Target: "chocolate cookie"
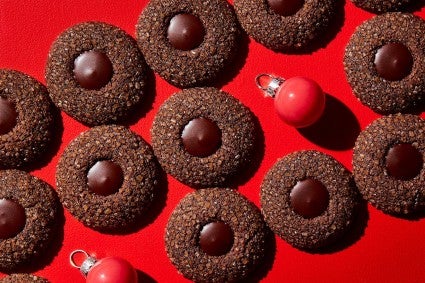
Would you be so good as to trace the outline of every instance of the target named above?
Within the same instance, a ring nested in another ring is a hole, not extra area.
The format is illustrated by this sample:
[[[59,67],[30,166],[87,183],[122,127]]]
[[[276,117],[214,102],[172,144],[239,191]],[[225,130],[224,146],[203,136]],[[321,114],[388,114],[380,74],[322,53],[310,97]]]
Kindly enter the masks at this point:
[[[425,20],[411,14],[395,13],[388,13],[381,15],[375,16],[358,27],[346,47],[344,61],[346,75],[355,95],[362,103],[378,113],[385,114],[415,111],[422,103],[425,91],[425,48],[425,36]]]
[[[295,247],[302,249],[317,249],[331,244],[339,239],[348,229],[354,218],[357,205],[359,201],[352,174],[336,160],[330,156],[314,150],[308,150],[291,153],[278,161],[269,171],[262,182],[260,197],[263,215],[270,228],[280,237]]]
[[[251,202],[233,190],[220,188],[210,188],[196,191],[183,198],[173,212],[167,224],[165,238],[167,254],[174,265],[185,277],[196,282],[233,282],[247,277],[263,260],[265,255],[265,242],[268,231],[259,211]]]
[[[63,32],[56,40],[51,47],[46,68],[46,76],[47,86],[53,101],[59,108],[77,120],[90,126],[110,123],[114,123],[123,119],[141,102],[147,85],[147,66],[135,40],[119,28],[105,23],[95,22],[86,22],[75,25]]]
[[[241,172],[251,162],[256,143],[256,128],[253,115],[247,107],[230,95],[215,88],[198,88],[186,89],[171,96],[160,108],[154,120],[151,130],[153,148],[158,159],[165,171],[183,183],[195,187],[207,187],[220,186],[229,183],[230,179]]]
[[[290,1],[274,0],[235,0],[234,5],[236,13],[241,24],[247,33],[257,41],[270,49],[277,51],[293,51],[305,48],[322,35],[329,26],[330,22],[335,16],[337,9],[337,0],[294,0]]]
[[[169,83],[182,88],[210,85],[222,74],[226,67],[231,64],[233,59],[238,52],[238,39],[240,32],[236,17],[230,4],[224,0],[170,0],[166,1],[160,0],[151,0],[140,15],[136,29],[137,41],[150,67]]]
[[[47,90],[42,84],[33,78],[27,75],[17,71],[4,69],[0,71],[0,168],[21,168],[36,161],[47,151],[53,140],[54,117],[53,112],[53,105],[50,100]]]
[[[102,231],[116,231],[122,228],[127,228],[142,216],[153,200],[158,183],[159,169],[150,146],[141,138],[124,126],[110,125],[95,127],[81,134],[68,145],[60,159],[57,167],[56,176],[57,189],[61,202],[70,212],[74,216],[85,225],[94,229]]]
[[[15,270],[33,261],[49,248],[49,244],[56,235],[56,223],[58,220],[59,202],[55,192],[48,184],[37,178],[32,176],[25,172],[16,170],[5,170],[0,172],[0,270],[5,271]]]
[[[0,278],[0,283],[49,283],[49,281],[41,277],[36,276],[31,274],[26,274],[23,273],[19,274],[12,274],[8,276],[1,279]]]
[[[358,137],[354,148],[353,159],[353,172],[356,183],[364,198],[377,208],[387,213],[395,215],[411,214],[425,210],[425,121],[418,116],[407,114],[398,114],[380,118],[371,123]]]
[[[409,5],[414,3],[417,1],[413,0],[350,0],[358,7],[364,9],[371,12],[379,14],[387,12],[391,12],[400,11],[406,10],[409,6]]]

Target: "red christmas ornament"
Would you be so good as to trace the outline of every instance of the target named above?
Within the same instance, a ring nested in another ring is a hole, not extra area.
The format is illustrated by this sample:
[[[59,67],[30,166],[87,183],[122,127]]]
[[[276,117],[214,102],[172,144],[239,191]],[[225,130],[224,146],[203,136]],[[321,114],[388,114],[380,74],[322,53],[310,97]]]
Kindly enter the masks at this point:
[[[81,250],[76,250],[71,253],[70,258],[70,262],[73,267],[78,268],[85,278],[87,283],[137,283],[138,279],[137,272],[129,262],[121,258],[117,257],[108,257],[98,260],[94,257],[88,255],[85,251]],[[85,255],[85,259],[80,266],[75,263],[75,257],[79,254]]]
[[[267,96],[274,98],[274,103],[277,113],[282,120],[293,127],[300,128],[309,126],[315,123],[322,115],[325,107],[325,95],[320,86],[314,81],[305,77],[294,77],[287,80],[267,74],[261,74],[256,77],[256,84],[265,94]]]

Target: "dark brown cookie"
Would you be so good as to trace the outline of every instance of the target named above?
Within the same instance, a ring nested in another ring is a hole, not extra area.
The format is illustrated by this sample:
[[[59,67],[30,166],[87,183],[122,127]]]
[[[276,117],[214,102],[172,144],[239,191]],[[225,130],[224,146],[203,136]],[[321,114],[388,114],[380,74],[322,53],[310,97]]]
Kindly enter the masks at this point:
[[[53,101],[59,108],[77,120],[90,126],[119,122],[124,118],[142,101],[147,83],[147,66],[135,40],[119,28],[108,24],[97,22],[88,22],[78,24],[64,31],[55,41],[50,50],[46,70],[46,76],[47,86]]]
[[[198,88],[186,89],[171,96],[160,108],[154,120],[151,130],[153,148],[158,159],[165,171],[183,183],[195,187],[207,187],[222,186],[229,183],[234,176],[246,168],[252,160],[254,150],[255,150],[257,130],[254,121],[254,116],[247,107],[230,95],[215,88]]]
[[[37,178],[32,176],[25,172],[16,170],[5,170],[0,172],[0,270],[9,271],[16,270],[33,261],[49,248],[49,243],[53,240],[56,235],[56,222],[58,221],[59,203],[56,193],[48,184]]]
[[[325,32],[336,13],[338,0],[294,0],[290,1],[268,0],[235,0],[234,5],[236,13],[241,24],[247,33],[257,41],[270,49],[277,51],[293,51],[305,48],[320,37]]]
[[[388,13],[381,15],[375,16],[358,27],[346,47],[344,61],[346,75],[356,97],[364,104],[376,112],[383,114],[388,114],[401,112],[410,113],[416,110],[422,103],[425,91],[425,48],[425,36],[425,20],[411,14],[395,13]]]
[[[18,274],[12,274],[8,276],[1,279],[0,278],[0,283],[49,283],[49,281],[41,277],[36,276],[31,274],[27,274],[22,273]]]
[[[17,71],[0,69],[0,168],[21,168],[34,162],[42,156],[47,151],[53,140],[54,124],[53,106],[46,89],[42,84],[33,78],[27,75]]]
[[[81,134],[68,145],[58,163],[56,174],[56,181],[61,202],[71,213],[75,217],[85,225],[94,229],[102,231],[117,231],[122,228],[127,228],[142,216],[153,200],[157,189],[159,174],[159,168],[150,146],[140,137],[124,126],[110,125],[95,127]]]
[[[407,9],[410,5],[416,2],[415,0],[351,0],[356,6],[365,10],[375,13],[379,14],[383,13],[388,12],[402,11]]]
[[[339,239],[348,229],[354,218],[357,205],[359,201],[352,174],[336,160],[330,156],[314,150],[308,150],[291,153],[278,161],[269,171],[262,182],[260,198],[263,214],[268,225],[277,235],[295,247],[302,249],[317,249],[331,244]]]
[[[377,208],[387,213],[395,215],[411,214],[425,210],[425,121],[418,116],[407,114],[398,114],[380,118],[371,123],[358,137],[354,148],[353,159],[353,172],[356,183],[364,198]]]
[[[240,32],[236,17],[230,4],[224,0],[209,0],[205,1],[197,0],[192,1],[186,0],[151,0],[140,15],[136,28],[137,40],[146,60],[153,70],[170,83],[183,88],[210,85],[222,74],[226,67],[231,64],[233,59],[238,52],[238,39]]]
[[[184,276],[196,282],[233,282],[247,277],[264,259],[267,233],[267,228],[258,209],[248,200],[234,190],[219,188],[210,188],[196,191],[183,198],[173,212],[167,224],[165,239],[167,253],[171,261]]]

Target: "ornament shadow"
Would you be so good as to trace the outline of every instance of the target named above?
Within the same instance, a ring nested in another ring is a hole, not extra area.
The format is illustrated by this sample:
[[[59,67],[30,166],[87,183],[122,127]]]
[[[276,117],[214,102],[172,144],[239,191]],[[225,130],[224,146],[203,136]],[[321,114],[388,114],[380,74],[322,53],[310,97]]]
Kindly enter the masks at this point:
[[[157,283],[158,281],[152,278],[152,277],[140,270],[137,270],[138,279],[138,283]]]
[[[315,123],[309,127],[298,129],[299,133],[305,138],[317,145],[330,150],[335,150],[339,151],[351,149],[354,145],[357,138],[360,132],[360,125],[356,117],[350,108],[334,97],[326,93],[326,103],[324,112],[321,118]]]

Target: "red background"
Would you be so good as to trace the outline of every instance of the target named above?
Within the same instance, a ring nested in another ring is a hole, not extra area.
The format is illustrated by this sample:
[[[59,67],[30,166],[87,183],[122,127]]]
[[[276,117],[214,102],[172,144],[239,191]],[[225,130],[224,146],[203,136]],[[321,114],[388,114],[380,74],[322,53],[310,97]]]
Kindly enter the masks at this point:
[[[259,188],[263,177],[277,159],[293,151],[304,149],[317,149],[332,155],[351,170],[352,146],[359,131],[379,116],[356,100],[346,80],[343,68],[344,48],[356,26],[374,15],[354,6],[350,1],[346,1],[338,23],[324,39],[324,47],[308,55],[287,55],[273,52],[253,41],[247,39],[240,53],[237,68],[219,87],[235,96],[251,109],[258,118],[264,132],[265,148],[261,163],[250,179],[238,187],[238,191],[259,206]],[[311,254],[293,248],[277,237],[274,257],[263,270],[255,276],[266,282],[425,282],[425,220],[407,220],[388,216],[368,205],[352,239],[345,241],[341,247],[323,253]],[[59,1],[43,0],[0,0],[0,67],[20,70],[44,82],[44,69],[49,48],[52,42],[63,30],[76,23],[91,20],[103,21],[119,26],[134,36],[136,20],[148,1],[122,0],[63,0]],[[173,209],[182,197],[193,190],[169,176],[165,203],[160,204],[150,224],[131,234],[117,235],[102,234],[85,227],[77,221],[65,210],[64,229],[50,255],[31,271],[54,282],[85,282],[78,271],[70,266],[68,256],[74,249],[83,249],[101,258],[114,255],[126,258],[140,271],[140,277],[148,282],[187,282],[176,270],[166,256],[163,237],[165,225]],[[315,79],[329,95],[325,121],[307,131],[298,131],[284,124],[274,112],[272,99],[264,98],[254,84],[254,77],[261,72],[273,73],[287,78],[300,75]],[[150,129],[155,113],[162,102],[178,89],[156,76],[156,89],[143,109],[145,113],[131,124],[131,128],[150,143]],[[62,113],[64,128],[60,148],[45,166],[31,173],[55,186],[55,169],[59,157],[68,143],[87,128]],[[415,14],[425,17],[425,8]]]

